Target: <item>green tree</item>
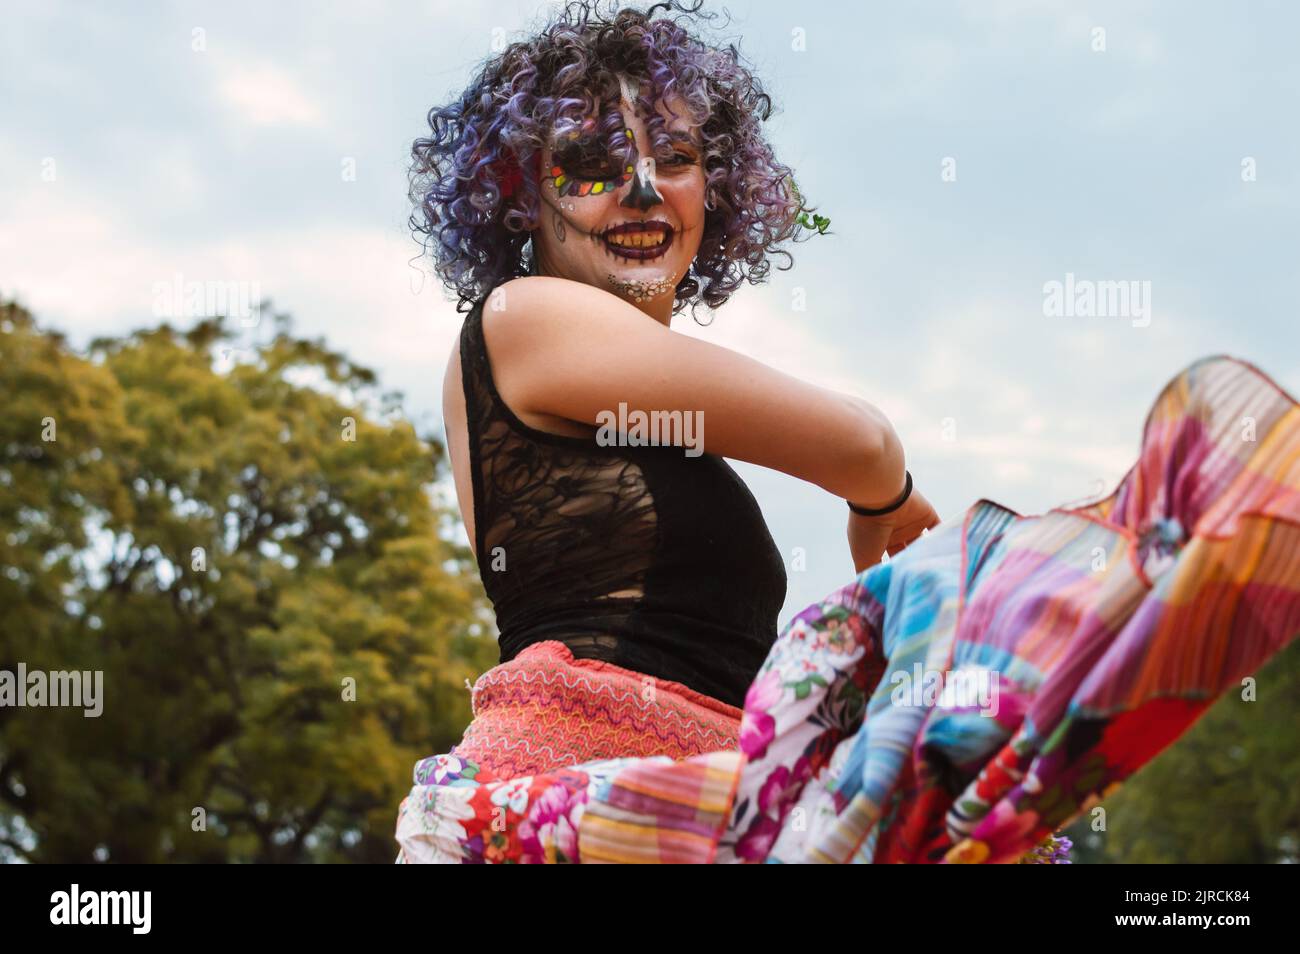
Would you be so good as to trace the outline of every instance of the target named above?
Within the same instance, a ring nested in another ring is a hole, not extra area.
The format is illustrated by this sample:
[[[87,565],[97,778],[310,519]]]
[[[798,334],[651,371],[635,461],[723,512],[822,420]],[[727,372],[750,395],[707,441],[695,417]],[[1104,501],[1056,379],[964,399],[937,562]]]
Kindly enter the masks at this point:
[[[1257,673],[1257,699],[1248,702],[1239,691],[1229,691],[1182,737],[1141,770],[1104,803],[1106,831],[1094,832],[1087,815],[1069,830],[1079,862],[1170,863],[1293,863],[1300,859],[1300,741],[1300,642],[1294,642]]]
[[[469,551],[444,539],[454,517],[432,496],[444,449],[401,417],[397,396],[378,393],[375,376],[319,342],[295,338],[287,317],[276,315],[272,337],[247,349],[221,372],[238,332],[221,319],[200,321],[186,332],[165,325],[95,342],[82,355],[12,302],[0,311],[0,669],[103,671],[103,715],[87,719],[79,708],[0,708],[0,852],[35,861],[392,861],[395,814],[416,760],[453,744],[471,715],[464,682],[497,661],[490,620]]]

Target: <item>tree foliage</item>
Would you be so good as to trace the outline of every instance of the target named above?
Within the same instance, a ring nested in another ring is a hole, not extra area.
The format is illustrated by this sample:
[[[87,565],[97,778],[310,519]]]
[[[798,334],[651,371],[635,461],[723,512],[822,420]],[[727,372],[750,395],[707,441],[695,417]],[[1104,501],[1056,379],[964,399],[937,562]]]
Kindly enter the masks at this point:
[[[1256,699],[1243,698],[1243,692],[1228,692],[1183,736],[1140,771],[1104,803],[1105,831],[1093,831],[1093,819],[1086,815],[1070,830],[1077,860],[1087,862],[1162,863],[1295,863],[1300,857],[1300,737],[1300,644],[1297,640],[1256,674]]]
[[[392,861],[396,806],[409,787],[412,763],[455,742],[471,714],[464,682],[496,661],[490,621],[468,551],[443,538],[449,515],[431,493],[444,457],[440,444],[420,437],[377,387],[374,375],[319,343],[295,338],[287,318],[278,315],[273,336],[221,371],[236,331],[221,319],[203,320],[185,332],[161,326],[95,342],[80,354],[12,302],[0,310],[0,654],[0,669],[103,671],[103,715],[88,719],[79,708],[0,707],[0,852],[36,861]]]

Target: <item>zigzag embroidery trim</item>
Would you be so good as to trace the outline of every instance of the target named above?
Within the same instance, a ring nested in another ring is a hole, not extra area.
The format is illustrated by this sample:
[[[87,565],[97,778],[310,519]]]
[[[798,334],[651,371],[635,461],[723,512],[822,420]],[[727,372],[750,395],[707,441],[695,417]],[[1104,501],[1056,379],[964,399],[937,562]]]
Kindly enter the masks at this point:
[[[586,760],[584,756],[573,752],[560,754],[552,746],[543,744],[534,745],[523,739],[514,739],[497,738],[477,741],[476,748],[485,751],[510,751],[521,749],[533,760],[540,755],[544,755],[552,762],[563,765],[580,763]],[[458,756],[473,761],[472,755]]]
[[[568,690],[581,689],[592,699],[606,694],[612,703],[625,706],[630,705],[641,710],[644,715],[656,717],[647,721],[665,720],[677,723],[680,730],[707,740],[720,738],[729,742],[734,740],[734,734],[703,723],[699,716],[682,712],[680,708],[659,702],[647,702],[635,691],[618,690],[606,683],[594,682],[582,675],[570,679],[563,670],[534,670],[524,672],[484,673],[474,685],[472,694],[474,716],[479,716],[480,693],[493,688],[512,689],[511,683],[522,683],[531,689],[536,681],[548,687],[558,683]],[[669,696],[673,694],[666,690],[655,690]]]

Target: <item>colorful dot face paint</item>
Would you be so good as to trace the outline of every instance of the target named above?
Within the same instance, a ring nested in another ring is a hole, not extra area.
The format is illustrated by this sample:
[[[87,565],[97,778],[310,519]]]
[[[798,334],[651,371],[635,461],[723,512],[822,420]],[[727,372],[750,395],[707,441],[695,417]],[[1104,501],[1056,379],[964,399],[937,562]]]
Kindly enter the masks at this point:
[[[549,176],[558,195],[567,197],[597,195],[616,190],[632,178],[636,167],[631,163],[625,163],[620,171],[600,140],[594,136],[577,134],[576,130],[569,138],[561,140],[553,147],[552,161]],[[632,132],[624,129],[632,155],[637,155]]]

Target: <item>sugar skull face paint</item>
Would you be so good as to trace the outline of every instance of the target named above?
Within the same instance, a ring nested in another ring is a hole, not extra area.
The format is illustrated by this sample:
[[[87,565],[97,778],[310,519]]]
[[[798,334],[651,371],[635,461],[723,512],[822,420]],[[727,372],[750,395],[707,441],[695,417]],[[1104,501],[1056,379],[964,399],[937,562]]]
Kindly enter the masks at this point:
[[[551,183],[559,196],[576,196],[597,195],[617,189],[633,177],[635,165],[625,163],[623,171],[607,178],[589,178],[594,174],[601,177],[608,173],[609,158],[603,145],[596,136],[580,136],[575,133],[566,141],[556,145],[553,151],[553,164],[550,170]],[[633,133],[625,129],[627,139],[631,141]]]
[[[705,176],[698,130],[680,99],[657,105],[667,140],[656,149],[647,130],[643,104],[636,101],[634,92],[620,101],[621,137],[609,131],[615,120],[589,116],[584,126],[560,137],[544,148],[541,160],[541,211],[532,239],[540,273],[577,280],[615,293],[665,324],[670,322],[674,292],[698,251],[704,216]]]

